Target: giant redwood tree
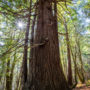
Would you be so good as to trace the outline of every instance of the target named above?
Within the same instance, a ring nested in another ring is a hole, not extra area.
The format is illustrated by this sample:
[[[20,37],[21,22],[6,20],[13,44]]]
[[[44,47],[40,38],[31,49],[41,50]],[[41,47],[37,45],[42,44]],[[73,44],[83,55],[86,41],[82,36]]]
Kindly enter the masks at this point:
[[[32,48],[31,49],[32,53],[31,51],[31,56],[32,56],[30,60],[29,75],[28,74],[29,79],[27,80],[29,80],[28,84],[25,88],[24,90],[55,90],[70,90],[64,76],[62,69],[60,65],[59,49],[58,36],[58,32],[56,26],[57,28],[56,24],[57,26],[56,13],[57,9],[55,5],[54,7],[55,8],[53,11],[52,7],[53,3],[55,4],[55,0],[39,0],[37,4],[38,5],[37,10],[38,14],[37,15],[37,28],[34,32],[33,39],[33,45],[38,45]]]

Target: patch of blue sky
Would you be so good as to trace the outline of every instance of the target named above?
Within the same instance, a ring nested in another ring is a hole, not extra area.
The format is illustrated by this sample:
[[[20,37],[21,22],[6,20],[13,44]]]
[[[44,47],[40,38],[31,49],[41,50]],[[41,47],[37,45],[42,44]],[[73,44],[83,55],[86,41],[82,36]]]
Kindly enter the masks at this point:
[[[79,34],[84,35],[90,34],[90,31],[86,31],[88,30],[84,31]]]
[[[0,41],[0,46],[3,46],[4,44],[4,42]]]
[[[90,18],[86,18],[86,22],[85,20],[86,23],[90,24]]]
[[[0,24],[0,28],[4,28],[6,26],[6,22],[1,22]]]

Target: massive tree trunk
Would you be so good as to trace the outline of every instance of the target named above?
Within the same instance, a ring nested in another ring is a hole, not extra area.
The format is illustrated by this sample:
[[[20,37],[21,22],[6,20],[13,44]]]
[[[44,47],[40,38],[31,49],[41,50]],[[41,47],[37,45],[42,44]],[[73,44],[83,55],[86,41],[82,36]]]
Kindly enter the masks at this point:
[[[33,55],[33,57],[30,62],[31,63],[30,70],[30,80],[29,89],[27,90],[70,90],[65,79],[62,69],[60,65],[59,50],[58,36],[58,32],[55,25],[56,21],[55,23],[55,17],[53,17],[52,8],[52,1],[50,0],[39,0],[38,5],[38,14],[37,25],[37,29],[35,31],[34,35],[33,39],[34,37],[33,45],[39,45],[36,47],[34,47],[32,53],[31,51],[31,55]]]

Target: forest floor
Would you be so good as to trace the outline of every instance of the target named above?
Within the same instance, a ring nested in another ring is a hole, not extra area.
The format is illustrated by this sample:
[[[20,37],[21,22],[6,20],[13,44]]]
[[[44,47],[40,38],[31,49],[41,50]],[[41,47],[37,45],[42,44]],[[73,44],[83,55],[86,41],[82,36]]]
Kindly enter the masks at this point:
[[[90,86],[86,86],[86,84],[81,84],[83,85],[76,85],[78,86],[74,89],[72,90],[90,90]]]

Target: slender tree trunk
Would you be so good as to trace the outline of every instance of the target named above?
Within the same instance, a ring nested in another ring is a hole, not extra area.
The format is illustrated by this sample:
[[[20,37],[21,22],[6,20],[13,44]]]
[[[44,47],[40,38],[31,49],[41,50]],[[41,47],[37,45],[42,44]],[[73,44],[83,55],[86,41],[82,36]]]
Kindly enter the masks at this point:
[[[67,69],[66,65],[67,67],[66,57],[65,59],[63,48],[65,47],[61,47],[61,58],[62,62],[61,62],[63,67],[63,71],[66,78],[67,76]]]
[[[38,8],[38,15],[37,24],[37,28],[34,35],[35,35],[34,42],[33,40],[33,45],[36,44],[40,45],[36,47],[35,47],[31,53],[33,56],[33,60],[31,60],[31,71],[30,73],[32,74],[31,77],[32,78],[31,81],[29,88],[29,90],[70,90],[65,79],[62,69],[60,65],[59,49],[58,36],[58,32],[55,25],[56,25],[55,18],[53,17],[52,10],[52,1],[50,0],[39,0],[38,5],[39,3]],[[39,43],[43,43],[42,45]]]
[[[32,60],[34,59],[33,55],[34,51],[34,48],[31,48],[30,52],[29,63],[29,79],[28,83],[29,81],[31,85],[33,83],[32,80],[33,82],[32,77],[33,76],[32,73],[33,75],[32,69],[33,71],[32,64],[33,66]],[[33,19],[32,26],[31,33],[30,46],[34,46],[34,29],[36,21],[37,15],[37,6],[35,9],[35,15]],[[29,86],[31,86],[30,84]]]
[[[64,22],[66,33],[66,38],[67,48],[67,52],[68,64],[68,75],[67,79],[68,77],[68,82],[69,86],[72,86],[72,70],[71,63],[71,59],[70,46],[69,38],[68,34],[68,30],[66,20],[64,20]]]
[[[14,56],[14,62],[13,60],[12,67],[10,73],[10,87],[12,88],[13,79],[13,75],[16,62],[17,58],[16,60],[16,50]],[[11,90],[12,90],[12,89],[11,88]]]
[[[12,86],[13,76],[14,69],[16,60],[16,55],[15,53],[13,64],[12,62],[12,66],[10,70],[10,56],[7,62],[7,66],[6,75],[6,90],[12,90]]]
[[[57,16],[57,1],[55,0],[54,3],[54,18],[53,16],[54,20],[54,27],[56,31],[58,31],[58,27]],[[60,61],[61,66],[62,68],[62,65]],[[61,55],[60,58],[61,60]],[[58,36],[58,35],[57,34],[57,36]],[[60,52],[59,51],[59,53],[60,53]]]
[[[78,82],[77,81],[77,74],[78,70],[76,61],[77,57],[77,50],[75,45],[75,51],[74,52],[75,52],[74,54],[72,50],[71,48],[71,52],[74,64],[74,73],[75,85],[74,83],[73,88],[75,88]]]
[[[81,82],[84,83],[85,82],[84,71],[82,58],[81,52],[80,45],[79,41],[77,41],[78,49],[78,53],[81,66],[80,68],[81,70],[81,78],[82,76]]]
[[[77,63],[76,65],[77,54],[76,56],[77,52],[75,51],[75,56],[74,63],[74,67],[75,79],[75,87],[77,84]],[[76,48],[74,49],[76,50]]]
[[[16,78],[16,85],[15,90],[21,90],[20,87],[21,89],[20,84],[21,86],[20,82],[21,78],[21,73],[19,73]]]
[[[24,89],[24,87],[27,81],[27,64],[28,50],[28,42],[29,34],[30,24],[31,20],[30,22],[31,18],[31,10],[32,0],[30,0],[30,5],[29,14],[28,18],[26,31],[25,36],[25,42],[24,49],[23,60],[22,69],[23,67],[22,72],[22,89]]]
[[[6,76],[6,90],[11,90],[10,81],[10,57],[8,57],[7,63]]]

